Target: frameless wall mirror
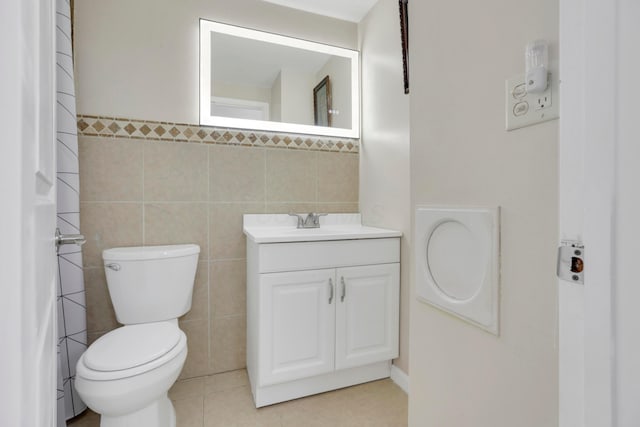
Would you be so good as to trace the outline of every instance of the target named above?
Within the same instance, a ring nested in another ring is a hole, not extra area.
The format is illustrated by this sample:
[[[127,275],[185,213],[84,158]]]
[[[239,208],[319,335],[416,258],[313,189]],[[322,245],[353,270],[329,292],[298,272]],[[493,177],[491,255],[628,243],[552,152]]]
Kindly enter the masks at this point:
[[[360,115],[359,106],[359,52],[351,50],[260,31],[200,19],[200,125],[353,138],[359,138]]]

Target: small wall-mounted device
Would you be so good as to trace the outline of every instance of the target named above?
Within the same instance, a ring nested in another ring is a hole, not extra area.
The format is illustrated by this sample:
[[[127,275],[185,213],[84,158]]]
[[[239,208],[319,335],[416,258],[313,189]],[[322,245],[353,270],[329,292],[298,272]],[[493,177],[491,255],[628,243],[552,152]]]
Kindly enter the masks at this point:
[[[506,130],[510,131],[516,129],[546,121],[555,119],[559,117],[558,98],[558,79],[549,71],[548,44],[545,40],[536,40],[526,45],[525,56],[525,74],[516,75],[506,80],[505,102],[506,114]]]
[[[527,44],[525,54],[525,77],[526,91],[529,93],[539,93],[543,92],[547,89],[548,61],[548,43],[544,40],[536,40]]]

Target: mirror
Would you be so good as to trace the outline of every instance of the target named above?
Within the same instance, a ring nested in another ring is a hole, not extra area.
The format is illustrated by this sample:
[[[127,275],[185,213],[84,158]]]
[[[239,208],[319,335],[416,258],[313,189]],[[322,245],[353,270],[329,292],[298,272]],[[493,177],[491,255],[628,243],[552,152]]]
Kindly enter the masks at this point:
[[[200,19],[200,125],[353,138],[359,138],[359,52],[351,50],[284,36]]]

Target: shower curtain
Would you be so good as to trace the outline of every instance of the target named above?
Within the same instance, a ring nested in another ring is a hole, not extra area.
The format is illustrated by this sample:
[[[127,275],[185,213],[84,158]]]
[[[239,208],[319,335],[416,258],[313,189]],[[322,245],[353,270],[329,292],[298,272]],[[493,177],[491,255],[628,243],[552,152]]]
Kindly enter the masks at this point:
[[[56,38],[57,140],[57,225],[62,234],[79,234],[79,180],[77,132],[71,32],[71,17],[69,0],[56,0]],[[80,356],[87,348],[85,295],[81,248],[74,245],[61,246],[58,256],[57,299],[58,327],[58,384],[57,388],[58,408],[58,427],[66,426],[66,420],[77,415],[86,409],[86,405],[79,399],[74,387],[75,375],[75,366]]]

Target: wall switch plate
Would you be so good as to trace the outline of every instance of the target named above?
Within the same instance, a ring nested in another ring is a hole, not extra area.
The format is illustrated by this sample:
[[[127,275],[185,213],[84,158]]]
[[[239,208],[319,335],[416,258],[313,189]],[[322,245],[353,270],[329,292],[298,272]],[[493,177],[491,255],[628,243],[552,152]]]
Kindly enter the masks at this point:
[[[543,92],[539,93],[527,93],[524,74],[515,76],[506,81],[505,99],[506,117],[506,130],[509,131],[531,125],[559,118],[558,86],[558,81],[549,73],[547,89]]]

